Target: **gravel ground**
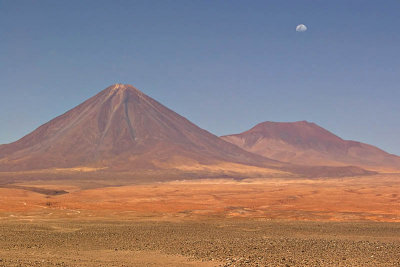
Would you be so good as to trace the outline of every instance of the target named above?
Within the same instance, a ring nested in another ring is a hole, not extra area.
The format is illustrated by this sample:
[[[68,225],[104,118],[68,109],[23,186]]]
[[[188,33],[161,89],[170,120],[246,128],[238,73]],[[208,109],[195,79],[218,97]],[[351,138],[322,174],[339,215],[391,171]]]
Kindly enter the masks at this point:
[[[13,221],[0,221],[0,266],[161,266],[200,266],[202,261],[207,266],[400,266],[400,223],[391,223],[351,222],[353,223],[237,220],[216,220],[168,222],[162,221],[65,221],[61,220],[29,222]],[[193,264],[189,261],[183,265],[184,259],[178,260],[171,256],[190,258]]]

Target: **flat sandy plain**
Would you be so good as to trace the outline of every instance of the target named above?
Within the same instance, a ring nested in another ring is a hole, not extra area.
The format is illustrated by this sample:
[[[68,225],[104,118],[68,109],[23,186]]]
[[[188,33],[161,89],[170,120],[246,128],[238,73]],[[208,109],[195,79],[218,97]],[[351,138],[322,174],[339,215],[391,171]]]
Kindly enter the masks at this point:
[[[69,184],[64,181],[38,181],[8,185],[0,188],[0,266],[400,266],[400,175],[382,174],[376,176],[327,179],[256,179],[234,180],[226,179],[175,181],[134,185],[97,183],[88,180]]]

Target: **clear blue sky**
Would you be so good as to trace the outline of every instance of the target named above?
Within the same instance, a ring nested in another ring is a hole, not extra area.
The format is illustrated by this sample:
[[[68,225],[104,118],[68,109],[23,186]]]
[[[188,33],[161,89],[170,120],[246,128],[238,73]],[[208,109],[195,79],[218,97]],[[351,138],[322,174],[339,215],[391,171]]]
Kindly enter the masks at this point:
[[[263,121],[289,121],[306,120],[314,122],[346,139],[352,139],[376,145],[392,153],[400,154],[400,0],[371,1],[367,0],[247,1],[226,0],[138,1],[42,1],[0,0],[0,143],[7,143],[18,139],[54,117],[61,114],[110,85],[116,83],[129,83],[214,134],[221,135],[241,132]],[[308,26],[308,31],[301,33],[295,31],[296,25],[302,23]]]

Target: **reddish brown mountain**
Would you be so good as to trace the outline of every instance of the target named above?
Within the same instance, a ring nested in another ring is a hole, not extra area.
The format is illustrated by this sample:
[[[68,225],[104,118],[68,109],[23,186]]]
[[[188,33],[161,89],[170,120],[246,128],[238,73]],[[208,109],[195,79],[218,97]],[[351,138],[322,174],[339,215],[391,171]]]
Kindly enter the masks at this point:
[[[239,175],[239,177],[279,175],[338,176],[369,174],[365,170],[353,167],[316,167],[298,166],[269,159],[242,149],[198,127],[186,119],[129,85],[117,84],[107,88],[78,106],[45,124],[16,142],[0,146],[0,176],[8,177],[10,171],[15,178],[23,172],[24,177],[29,172],[29,178],[48,179],[57,176],[62,178],[85,177],[94,178],[92,174],[82,174],[96,170],[96,178],[109,177],[146,177],[153,179],[164,179],[167,175],[171,178],[183,178],[228,175]]]
[[[298,164],[313,165],[321,165],[336,166],[351,165],[365,167],[370,169],[387,170],[400,170],[400,157],[388,153],[376,147],[366,144],[354,141],[350,141],[344,140],[337,136],[313,123],[302,121],[290,123],[282,122],[267,122],[261,123],[249,130],[240,134],[224,136],[222,138],[248,151],[276,160]]]
[[[142,169],[154,169],[171,166],[192,164],[214,164],[224,162],[231,162],[251,165],[266,166],[281,166],[282,164],[245,151],[198,127],[186,119],[129,85],[116,84],[107,88],[95,96],[69,111],[45,124],[21,139],[13,143],[0,146],[0,171],[14,171],[56,168],[89,167],[128,171]]]

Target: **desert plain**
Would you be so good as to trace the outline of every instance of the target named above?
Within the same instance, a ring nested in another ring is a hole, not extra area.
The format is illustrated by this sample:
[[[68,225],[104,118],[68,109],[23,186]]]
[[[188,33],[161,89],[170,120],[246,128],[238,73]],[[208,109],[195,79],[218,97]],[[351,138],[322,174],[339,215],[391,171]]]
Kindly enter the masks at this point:
[[[399,175],[387,173],[360,177],[320,178],[276,178],[230,179],[224,178],[131,183],[115,180],[111,183],[87,180],[76,182],[60,180],[34,180],[4,185],[0,188],[0,266],[400,266],[400,189]]]

